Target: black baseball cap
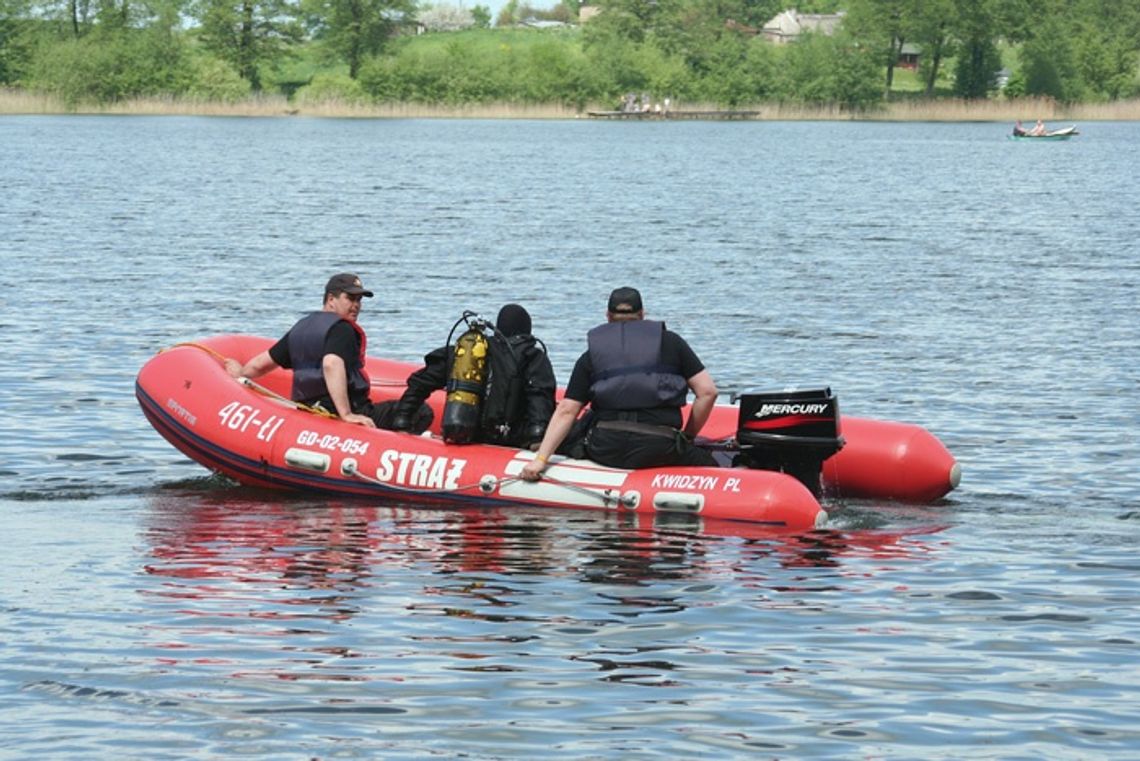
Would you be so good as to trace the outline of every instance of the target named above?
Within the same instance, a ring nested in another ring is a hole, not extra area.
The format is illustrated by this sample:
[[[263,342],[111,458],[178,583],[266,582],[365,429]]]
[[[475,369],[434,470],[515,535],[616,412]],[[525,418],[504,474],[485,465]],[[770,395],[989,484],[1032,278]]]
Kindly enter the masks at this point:
[[[336,294],[345,293],[351,295],[359,295],[367,297],[373,297],[373,292],[364,288],[359,277],[351,273],[343,273],[332,276],[326,285],[325,290],[325,294]]]
[[[608,302],[607,308],[609,312],[617,314],[629,314],[641,311],[643,308],[641,295],[637,289],[630,287],[619,287],[611,292]]]

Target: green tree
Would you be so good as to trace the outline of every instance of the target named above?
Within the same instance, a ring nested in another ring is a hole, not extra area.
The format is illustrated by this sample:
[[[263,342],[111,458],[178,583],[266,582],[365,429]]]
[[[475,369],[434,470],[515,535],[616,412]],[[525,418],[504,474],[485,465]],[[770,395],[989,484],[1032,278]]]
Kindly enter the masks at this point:
[[[850,0],[850,9],[843,23],[843,29],[861,43],[874,51],[885,72],[884,90],[889,92],[893,84],[894,73],[904,44],[910,39],[917,14],[915,0]]]
[[[649,86],[649,80],[639,62],[639,53],[642,43],[630,40],[625,36],[627,29],[624,24],[600,24],[595,27],[592,20],[587,27],[583,39],[584,49],[591,67],[602,75],[603,81],[607,82],[605,95],[616,102],[625,92],[646,90]],[[660,52],[653,48],[651,52],[661,57]],[[605,13],[595,21],[599,21],[607,14]]]
[[[998,21],[991,0],[958,0],[958,11],[955,35],[959,42],[955,71],[955,94],[967,99],[985,99],[997,86],[997,73],[1001,66],[1001,59],[994,40]]]
[[[518,12],[519,0],[508,0],[501,9],[496,21],[496,26],[509,26],[514,24],[518,19]]]
[[[18,73],[27,54],[21,42],[28,30],[27,9],[23,2],[16,0],[0,0],[0,86],[14,82],[18,77]]]
[[[95,15],[98,7],[90,0],[14,0],[6,6],[24,19],[44,22],[42,31],[51,33],[60,38],[78,38],[92,29],[95,23]]]
[[[1055,16],[1047,19],[1042,26],[1034,30],[1033,36],[1023,44],[1020,53],[1026,95],[1051,97],[1062,102],[1072,100],[1081,89],[1070,41],[1067,35],[1066,25]]]
[[[1001,64],[1000,55],[992,39],[987,35],[979,35],[965,40],[960,44],[955,72],[955,93],[964,99],[984,99],[997,87],[997,73]]]
[[[586,49],[599,44],[609,45],[623,41],[641,41],[643,37],[643,28],[635,17],[625,12],[619,7],[610,8],[598,1],[599,12],[582,28],[583,45]]]
[[[725,35],[712,42],[701,60],[698,70],[694,72],[700,99],[730,107],[757,101],[757,89],[753,71],[746,65],[748,49],[746,41],[736,35]]]
[[[1140,89],[1140,83],[1137,78],[1138,70],[1138,52],[1129,40],[1120,35],[1104,36],[1091,31],[1086,31],[1074,41],[1074,53],[1078,70],[1089,91],[1087,94],[1093,94],[1106,100],[1116,100],[1135,97]]]
[[[833,37],[817,34],[803,35],[794,45],[789,46],[781,72],[779,93],[780,99],[800,103],[822,105],[838,105],[849,111],[863,111],[877,106],[882,101],[881,70],[873,52],[862,46],[852,36],[841,34]]]
[[[476,27],[482,29],[490,28],[491,24],[492,16],[490,9],[487,5],[477,4],[472,7],[471,11]]]
[[[381,52],[400,25],[410,19],[415,9],[415,0],[302,0],[310,22],[310,31],[329,59],[347,64],[350,78],[357,79],[363,60]]]
[[[97,29],[81,38],[57,40],[39,45],[27,73],[27,83],[33,89],[56,95],[71,107],[85,102],[106,103],[133,97],[177,94],[185,90],[190,79],[189,66],[184,47],[177,38],[158,28],[136,29]]]
[[[277,67],[291,46],[299,41],[301,34],[297,7],[289,0],[197,0],[194,10],[200,25],[198,32],[204,47],[222,60],[233,66],[242,78],[249,82],[254,92],[261,89],[263,69]]]
[[[787,6],[783,0],[711,0],[715,7],[719,8],[721,16],[726,20],[730,19],[758,30]],[[802,2],[794,5],[806,13],[831,13],[838,9],[834,2],[828,2],[823,10],[808,7],[811,2]]]
[[[781,51],[775,46],[757,37],[749,41],[742,67],[747,73],[750,84],[751,102],[757,102],[773,99],[777,97],[777,87],[778,69],[782,61]]]
[[[235,102],[249,96],[251,91],[250,83],[241,77],[231,65],[208,53],[202,52],[191,56],[189,76],[184,95],[190,98],[203,101],[226,102]]]
[[[302,105],[310,105],[331,102],[336,102],[356,104],[366,101],[366,95],[359,81],[351,78],[343,73],[322,73],[314,76],[311,81],[296,92],[292,99],[294,103]]]
[[[985,10],[992,30],[1012,43],[1019,43],[1031,36],[1033,26],[1043,11],[1048,9],[1051,0],[1001,0],[985,6]],[[964,17],[976,12],[974,0],[969,0],[965,3],[961,0],[956,0],[960,6],[959,12]]]
[[[1070,14],[1076,22],[1076,28],[1071,37],[1074,60],[1079,77],[1085,88],[1083,97],[1111,100],[1136,96],[1138,88],[1137,56],[1140,45],[1140,4],[1115,0],[1079,0]]]
[[[849,112],[856,112],[870,110],[882,105],[883,93],[878,84],[879,78],[879,69],[872,55],[847,35],[840,34],[829,39],[833,45],[832,51],[835,89],[833,100]]]
[[[590,85],[584,74],[587,69],[584,55],[576,45],[567,44],[564,40],[543,34],[525,52],[519,70],[524,73],[519,77],[521,86],[517,92],[519,98],[527,103],[558,102],[584,107],[590,96]]]
[[[954,0],[925,0],[915,5],[916,14],[910,24],[912,38],[920,52],[920,70],[924,85],[925,94],[929,96],[933,95],[944,60],[954,52],[954,40],[952,32],[957,23],[957,6]]]

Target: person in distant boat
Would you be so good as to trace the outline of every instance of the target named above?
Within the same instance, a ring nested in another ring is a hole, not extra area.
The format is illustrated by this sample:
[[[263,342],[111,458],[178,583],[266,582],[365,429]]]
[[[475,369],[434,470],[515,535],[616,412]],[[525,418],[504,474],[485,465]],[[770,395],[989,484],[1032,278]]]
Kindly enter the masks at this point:
[[[521,448],[538,448],[555,408],[556,379],[544,345],[532,333],[532,318],[523,306],[511,303],[501,308],[495,321],[495,332],[489,341],[487,365],[489,371],[480,406],[480,425],[474,437],[475,441]],[[408,377],[406,390],[396,404],[393,421],[394,430],[413,430],[417,412],[432,393],[447,386],[456,347],[443,345],[424,356],[425,366]]]
[[[225,361],[227,371],[235,378],[256,378],[279,367],[294,370],[291,397],[295,401],[334,413],[344,421],[369,427],[391,428],[393,402],[376,405],[369,400],[370,382],[365,369],[366,335],[357,322],[363,298],[374,296],[373,292],[363,287],[359,277],[350,273],[341,273],[330,278],[325,287],[322,310],[311,313],[301,319],[278,342],[243,365],[233,358]],[[424,405],[417,423],[423,431],[431,423],[432,411]]]
[[[1028,134],[1035,136],[1042,136],[1046,134],[1047,130],[1042,120],[1038,119],[1034,127],[1030,130]]]
[[[524,480],[538,481],[549,460],[571,431],[585,405],[591,405],[584,442],[584,454],[603,465],[627,468],[644,468],[668,465],[712,466],[717,464],[710,452],[695,446],[693,440],[707,421],[717,399],[717,386],[694,351],[680,335],[666,329],[664,322],[646,320],[641,295],[634,287],[615,288],[608,300],[606,322],[590,330],[587,337],[588,349],[577,360],[564,396],[555,411],[534,460],[525,466],[520,475]],[[682,429],[682,410],[690,390],[696,395],[689,416]]]
[[[1017,120],[1013,128],[1013,135],[1018,136],[1025,135],[1026,133],[1023,127],[1021,120]]]

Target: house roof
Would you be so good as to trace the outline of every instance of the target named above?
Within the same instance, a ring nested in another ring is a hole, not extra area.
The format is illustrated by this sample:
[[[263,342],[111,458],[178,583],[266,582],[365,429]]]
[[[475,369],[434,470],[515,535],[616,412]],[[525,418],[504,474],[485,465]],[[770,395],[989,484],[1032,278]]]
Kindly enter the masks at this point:
[[[840,24],[845,13],[841,12],[833,14],[803,14],[794,9],[783,10],[764,25],[762,30],[765,36],[780,39],[791,39],[797,37],[804,32],[817,32],[829,35],[834,33]]]

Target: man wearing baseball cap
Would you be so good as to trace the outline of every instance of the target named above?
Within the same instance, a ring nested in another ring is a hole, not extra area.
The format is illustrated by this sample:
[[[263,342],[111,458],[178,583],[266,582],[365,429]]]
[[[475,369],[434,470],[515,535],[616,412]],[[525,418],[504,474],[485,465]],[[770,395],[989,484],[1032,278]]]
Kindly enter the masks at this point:
[[[585,435],[585,455],[601,464],[625,468],[642,468],[669,465],[716,466],[712,453],[693,445],[693,440],[709,418],[717,397],[717,388],[706,368],[684,339],[657,321],[646,320],[640,292],[633,288],[624,287],[613,290],[607,303],[607,321],[588,332],[588,349],[576,362],[564,396],[555,411],[534,460],[526,465],[520,474],[524,480],[539,480],[549,460],[574,426],[584,406],[589,403],[593,414]],[[682,428],[682,412],[689,390],[696,396]]]
[[[341,273],[331,277],[325,286],[323,308],[302,318],[277,343],[242,366],[236,360],[228,359],[225,366],[233,377],[255,378],[279,367],[293,369],[292,400],[311,406],[318,406],[337,415],[344,421],[369,427],[380,426],[391,413],[382,406],[373,404],[369,398],[370,382],[365,369],[366,336],[358,321],[363,297],[373,297],[373,292],[365,288],[357,274]]]

